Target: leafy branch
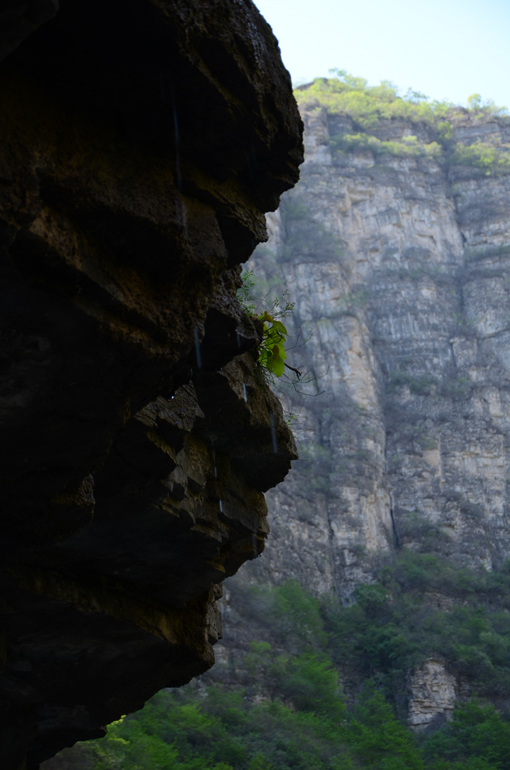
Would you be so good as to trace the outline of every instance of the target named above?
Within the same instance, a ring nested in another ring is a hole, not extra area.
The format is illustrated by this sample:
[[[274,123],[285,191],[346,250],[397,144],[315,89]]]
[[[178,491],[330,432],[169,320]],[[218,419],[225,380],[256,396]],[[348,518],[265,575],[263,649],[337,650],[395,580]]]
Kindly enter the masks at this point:
[[[253,288],[255,284],[252,271],[245,271],[242,275],[242,284],[238,291],[238,298],[244,311],[255,320],[262,323],[262,331],[257,364],[262,372],[270,376],[282,377],[286,368],[294,372],[299,379],[301,375],[300,371],[286,363],[286,354],[285,345],[290,335],[281,319],[284,319],[291,314],[295,303],[288,301],[288,290],[284,291],[281,296],[274,298],[269,312],[265,310],[257,314],[257,310],[252,294]]]
[[[259,350],[258,362],[259,366],[263,367],[276,376],[280,377],[284,374],[286,354],[284,345],[287,339],[288,335],[287,329],[282,322],[276,319],[266,311],[257,317],[263,324],[262,339]]]

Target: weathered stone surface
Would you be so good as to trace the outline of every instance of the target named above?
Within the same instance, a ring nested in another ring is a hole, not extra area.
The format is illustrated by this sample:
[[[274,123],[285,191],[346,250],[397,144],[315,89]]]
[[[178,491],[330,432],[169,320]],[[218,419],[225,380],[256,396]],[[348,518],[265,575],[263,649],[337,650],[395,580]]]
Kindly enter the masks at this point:
[[[253,352],[258,334],[235,300],[241,263],[265,235],[264,212],[277,206],[280,193],[295,183],[301,158],[300,120],[272,32],[252,3],[130,0],[105,4],[91,0],[61,0],[59,12],[21,43],[0,65],[0,157],[1,357],[0,388],[2,521],[0,714],[0,757],[5,770],[22,770],[28,748],[28,768],[78,739],[99,735],[104,724],[138,707],[160,687],[181,684],[213,664],[212,646],[222,631],[217,611],[218,583],[263,549],[268,529],[263,491],[283,478],[296,451],[277,400],[255,377]],[[272,452],[271,419],[277,424],[278,454]],[[9,3],[13,15],[24,16],[26,3]]]
[[[305,451],[284,486],[270,494],[280,522],[260,568],[269,579],[276,567],[282,576],[303,577],[319,592],[335,588],[347,598],[354,587],[373,576],[374,559],[381,550],[391,551],[396,543],[418,549],[427,548],[434,537],[434,550],[473,566],[499,566],[510,553],[510,529],[508,525],[508,406],[509,372],[508,296],[510,225],[508,214],[510,178],[507,174],[484,175],[478,168],[446,165],[441,158],[384,156],[382,160],[365,149],[336,156],[328,137],[351,129],[324,109],[304,112],[306,159],[300,184],[284,201],[279,212],[269,215],[270,242],[255,253],[250,265],[269,282],[282,278],[296,303],[294,324],[312,332],[311,342],[294,353],[299,368],[317,373],[321,397],[299,399],[290,392],[288,410],[297,413],[296,431]],[[472,142],[496,131],[504,142],[509,130],[507,119],[476,118],[462,112],[454,121],[454,140]],[[387,121],[373,131],[382,139],[394,139],[420,128],[401,121]],[[432,140],[425,125],[421,141]]]
[[[257,250],[249,265],[268,287],[285,285],[295,303],[293,330],[303,327],[311,342],[293,352],[289,362],[318,376],[317,388],[310,382],[307,398],[289,391],[286,408],[294,414],[300,457],[283,485],[269,493],[268,504],[273,517],[272,541],[263,558],[244,572],[242,578],[276,582],[292,577],[317,593],[335,591],[347,602],[358,584],[373,581],[382,556],[387,561],[399,547],[440,554],[463,566],[493,569],[510,556],[509,496],[510,438],[510,294],[510,177],[506,171],[487,174],[481,168],[448,164],[445,157],[376,155],[364,148],[336,154],[332,137],[355,131],[350,118],[311,108],[304,111],[306,159],[300,184],[283,199],[279,211],[268,216],[269,242]],[[460,112],[453,120],[453,140],[469,143],[491,136],[505,147],[509,136],[509,120]],[[421,143],[433,141],[433,128],[392,119],[370,130],[384,141],[414,134]],[[456,599],[446,595],[429,598],[432,604],[449,608]],[[411,717],[421,713],[422,705],[410,698]],[[426,719],[434,716],[434,699],[431,694]],[[444,697],[450,703],[451,687],[445,684]],[[237,625],[231,632],[231,644],[236,645]]]
[[[457,694],[457,690],[455,677],[445,669],[445,660],[438,658],[430,658],[414,671],[410,677],[409,684],[409,725],[417,731],[421,731],[432,725],[438,725],[442,721],[450,719],[454,707]]]

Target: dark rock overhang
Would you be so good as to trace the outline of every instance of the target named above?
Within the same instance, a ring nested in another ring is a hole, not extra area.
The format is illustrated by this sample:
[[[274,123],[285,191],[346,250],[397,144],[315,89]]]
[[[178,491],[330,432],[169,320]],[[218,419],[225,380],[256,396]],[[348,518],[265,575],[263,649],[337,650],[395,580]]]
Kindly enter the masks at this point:
[[[276,208],[281,193],[296,183],[302,155],[301,123],[273,33],[250,1],[65,0],[41,3],[0,3],[0,55],[6,57],[0,66],[0,306],[1,324],[0,419],[2,511],[1,530],[0,758],[6,770],[31,767],[73,741],[101,734],[102,725],[140,706],[157,688],[180,685],[213,664],[212,644],[221,631],[215,601],[222,580],[261,552],[268,529],[263,492],[284,477],[296,452],[277,400],[257,376],[253,359],[258,333],[235,299],[240,267],[265,235],[264,212]]]

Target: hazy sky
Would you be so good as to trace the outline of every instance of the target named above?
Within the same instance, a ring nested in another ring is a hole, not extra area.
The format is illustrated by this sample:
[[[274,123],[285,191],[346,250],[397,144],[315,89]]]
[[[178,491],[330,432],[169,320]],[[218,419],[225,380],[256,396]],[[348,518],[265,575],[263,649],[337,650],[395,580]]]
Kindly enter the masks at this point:
[[[410,87],[434,99],[446,99],[465,105],[467,96],[479,92],[484,99],[492,99],[500,106],[510,106],[510,0],[254,0],[279,40],[283,60],[294,82],[305,82],[319,76],[327,76],[329,69],[335,67],[366,78],[372,86],[383,80],[391,80],[404,92]]]

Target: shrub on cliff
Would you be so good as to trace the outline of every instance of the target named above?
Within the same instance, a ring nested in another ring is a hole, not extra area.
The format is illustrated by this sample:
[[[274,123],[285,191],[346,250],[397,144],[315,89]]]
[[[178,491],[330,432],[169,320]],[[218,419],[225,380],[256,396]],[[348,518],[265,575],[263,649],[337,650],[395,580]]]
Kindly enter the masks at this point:
[[[369,682],[363,689],[351,714],[345,735],[349,745],[364,768],[372,770],[424,770],[423,762],[416,748],[414,737],[411,732],[396,720],[390,707],[378,690]]]
[[[484,102],[478,93],[468,98],[468,110],[461,110],[452,103],[444,101],[431,101],[424,95],[410,90],[403,96],[399,95],[397,87],[388,81],[382,81],[379,86],[369,86],[365,79],[353,76],[342,70],[331,70],[332,78],[316,78],[312,83],[296,88],[295,95],[299,105],[308,109],[326,108],[329,114],[347,116],[352,122],[354,131],[345,131],[330,137],[330,145],[335,153],[344,154],[368,150],[375,156],[390,155],[401,157],[430,157],[439,160],[447,167],[463,167],[473,169],[477,175],[505,174],[510,173],[510,155],[507,143],[496,136],[470,144],[455,142],[452,122],[463,115],[475,120],[508,118],[508,108],[498,107],[491,101]],[[383,140],[373,134],[387,121],[400,121],[404,135],[397,139]],[[415,135],[407,135],[409,124],[420,127],[421,134],[429,134],[428,139],[419,140]]]
[[[474,700],[455,709],[452,720],[423,742],[423,752],[428,765],[435,770],[485,770],[487,769],[510,770],[510,723],[504,720],[492,705]]]
[[[285,363],[286,355],[285,345],[289,334],[282,320],[291,314],[294,306],[288,299],[288,293],[285,289],[280,297],[275,297],[270,305],[270,313],[267,309],[259,312],[252,292],[255,284],[251,271],[245,271],[242,275],[242,283],[237,296],[243,310],[252,317],[255,322],[259,324],[261,330],[257,361],[257,367],[263,379],[271,382],[276,377],[282,377],[286,367],[295,371]]]
[[[429,554],[419,554],[403,549],[394,566],[382,570],[380,583],[360,587],[354,594],[357,603],[345,608],[335,600],[325,604],[326,630],[332,657],[336,662],[360,667],[366,677],[375,677],[390,695],[404,688],[407,672],[422,662],[433,652],[445,658],[450,668],[468,677],[474,690],[483,695],[510,695],[510,616],[506,610],[510,585],[507,565],[491,573],[457,568],[448,561]],[[455,597],[459,601],[448,609],[439,607],[429,598],[433,594]],[[504,607],[492,606],[495,599]]]
[[[452,103],[437,101],[429,102],[424,95],[409,91],[405,98],[399,96],[396,86],[388,81],[382,81],[379,86],[368,86],[366,79],[354,77],[343,70],[330,70],[335,77],[314,79],[313,83],[295,90],[295,95],[299,105],[314,105],[326,107],[333,114],[346,114],[352,117],[362,129],[374,128],[382,119],[398,118],[433,125],[448,115],[454,106]]]

